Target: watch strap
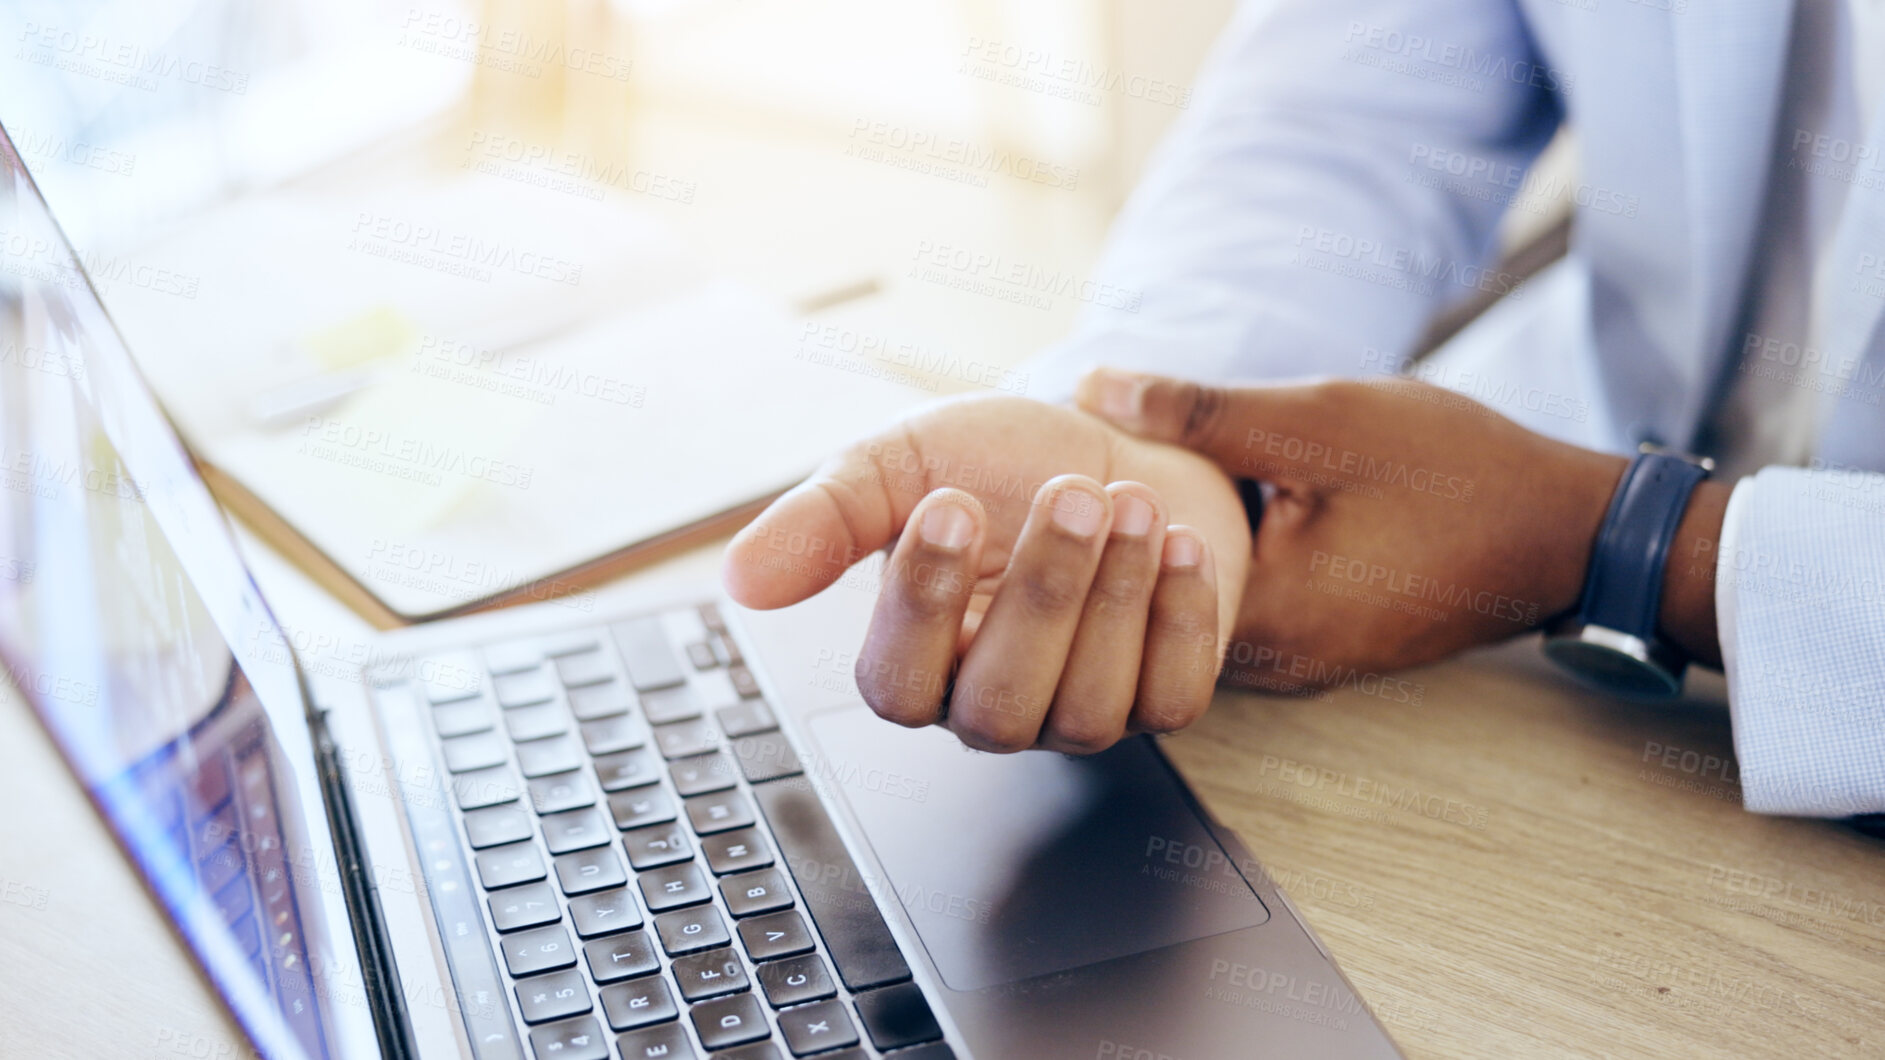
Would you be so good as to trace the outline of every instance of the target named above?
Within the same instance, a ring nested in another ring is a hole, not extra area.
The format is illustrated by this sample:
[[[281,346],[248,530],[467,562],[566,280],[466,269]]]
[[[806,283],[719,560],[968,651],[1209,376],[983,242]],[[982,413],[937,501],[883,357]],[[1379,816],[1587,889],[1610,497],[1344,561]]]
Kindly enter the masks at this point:
[[[1691,492],[1709,473],[1707,466],[1666,452],[1645,450],[1634,458],[1615,492],[1594,547],[1576,620],[1629,634],[1647,643],[1654,642],[1660,613],[1661,595],[1668,553]]]

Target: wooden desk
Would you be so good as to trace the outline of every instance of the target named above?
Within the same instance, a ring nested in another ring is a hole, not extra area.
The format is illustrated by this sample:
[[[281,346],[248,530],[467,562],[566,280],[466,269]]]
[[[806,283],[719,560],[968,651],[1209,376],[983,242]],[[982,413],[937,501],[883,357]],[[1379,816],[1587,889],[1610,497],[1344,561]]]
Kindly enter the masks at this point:
[[[1405,675],[1405,683],[1298,701],[1227,692],[1202,724],[1167,747],[1206,801],[1270,869],[1411,1058],[1550,1056],[1805,1058],[1885,1055],[1885,844],[1837,824],[1753,816],[1740,808],[1726,717],[1720,705],[1630,706],[1575,692],[1524,643]],[[8,809],[0,883],[0,1057],[237,1058],[249,1052],[24,706],[0,705],[0,795]],[[348,619],[270,557],[258,553],[258,578],[288,623],[330,629]],[[635,580],[711,570],[711,549]]]

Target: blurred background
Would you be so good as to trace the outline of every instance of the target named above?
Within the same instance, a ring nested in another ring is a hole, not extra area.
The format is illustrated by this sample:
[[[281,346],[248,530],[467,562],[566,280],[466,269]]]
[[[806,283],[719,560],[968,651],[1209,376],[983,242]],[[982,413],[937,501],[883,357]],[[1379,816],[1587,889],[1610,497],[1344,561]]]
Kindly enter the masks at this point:
[[[226,502],[294,537],[403,619],[451,610],[732,508],[787,483],[841,441],[921,400],[980,389],[1027,394],[1024,357],[1065,332],[1091,290],[1087,273],[1108,223],[1160,135],[1190,107],[1193,78],[1230,0],[1159,6],[1144,0],[804,0],[279,0],[24,0],[7,4],[0,116],[141,364]]]
[[[1090,274],[1106,229],[1163,134],[1191,110],[1198,70],[1233,0],[908,0],[894,5],[841,0],[10,0],[4,10],[0,116],[141,364],[222,498],[383,624],[460,609],[521,585],[555,594],[558,579],[626,546],[733,513],[802,474],[836,446],[918,402],[963,392],[1030,393],[1024,358],[1065,333],[1084,303],[1108,296]],[[1512,211],[1535,229],[1550,210]]]

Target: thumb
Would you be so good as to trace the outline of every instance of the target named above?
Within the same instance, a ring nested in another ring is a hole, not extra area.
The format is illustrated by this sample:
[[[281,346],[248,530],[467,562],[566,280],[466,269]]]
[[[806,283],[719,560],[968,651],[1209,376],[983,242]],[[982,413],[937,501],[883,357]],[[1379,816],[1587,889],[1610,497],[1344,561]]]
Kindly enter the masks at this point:
[[[1234,474],[1248,475],[1259,470],[1259,455],[1291,454],[1283,462],[1293,464],[1297,455],[1324,449],[1319,439],[1326,431],[1314,415],[1316,389],[1311,385],[1278,385],[1222,387],[1156,375],[1098,367],[1081,378],[1074,396],[1079,407],[1132,434],[1187,448],[1209,457]]]
[[[925,496],[925,476],[903,472],[917,458],[901,429],[856,444],[830,460],[805,481],[781,496],[731,540],[723,559],[723,581],[732,597],[744,606],[760,609],[779,608],[806,599],[838,580],[850,566],[893,541]],[[979,501],[958,490],[946,490],[946,502],[963,508],[970,516],[973,533],[987,521]]]

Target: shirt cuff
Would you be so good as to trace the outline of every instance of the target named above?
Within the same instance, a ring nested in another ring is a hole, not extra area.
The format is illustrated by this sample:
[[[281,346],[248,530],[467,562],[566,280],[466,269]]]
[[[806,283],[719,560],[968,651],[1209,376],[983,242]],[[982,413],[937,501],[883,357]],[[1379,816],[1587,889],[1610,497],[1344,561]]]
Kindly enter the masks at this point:
[[[1870,484],[1834,483],[1803,469],[1769,468],[1739,482],[1731,495],[1716,552],[1716,611],[1744,804],[1752,812],[1834,818],[1885,811],[1885,554],[1879,549],[1882,521],[1874,506],[1885,497],[1885,476],[1864,476]]]

